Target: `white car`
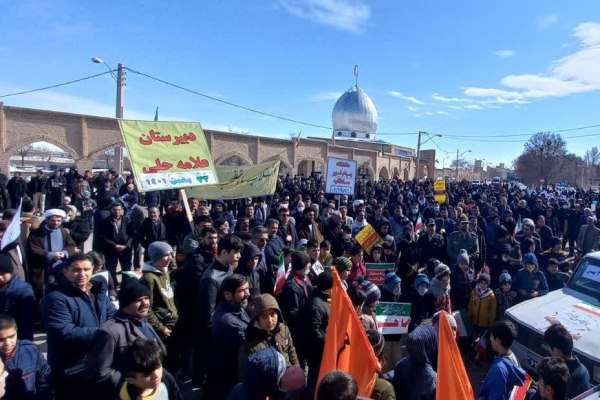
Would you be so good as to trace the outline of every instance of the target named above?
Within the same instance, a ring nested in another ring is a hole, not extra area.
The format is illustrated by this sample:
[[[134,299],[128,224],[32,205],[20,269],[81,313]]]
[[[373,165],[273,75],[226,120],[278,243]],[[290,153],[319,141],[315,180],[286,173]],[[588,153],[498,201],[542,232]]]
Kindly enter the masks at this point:
[[[530,371],[534,371],[537,364],[544,357],[550,354],[544,342],[543,333],[553,323],[559,322],[567,328],[573,337],[574,341],[574,351],[581,362],[587,367],[593,382],[600,383],[600,252],[595,252],[587,255],[579,262],[572,277],[565,288],[553,291],[545,295],[519,303],[506,311],[506,317],[514,323],[518,330],[518,335],[512,349],[522,366]]]

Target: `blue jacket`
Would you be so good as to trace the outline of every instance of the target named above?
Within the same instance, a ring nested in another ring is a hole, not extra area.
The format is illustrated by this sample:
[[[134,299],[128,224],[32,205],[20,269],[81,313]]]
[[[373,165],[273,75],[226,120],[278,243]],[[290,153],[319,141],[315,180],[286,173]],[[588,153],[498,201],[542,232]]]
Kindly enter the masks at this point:
[[[267,397],[277,396],[280,392],[278,388],[278,362],[277,351],[273,347],[269,347],[251,355],[247,362],[244,383],[237,384],[228,396],[228,400],[263,400]]]
[[[48,400],[52,399],[52,392],[50,384],[50,368],[47,362],[38,348],[33,342],[26,340],[17,340],[15,355],[11,358],[4,361],[8,376],[6,380],[6,399],[33,400]]]
[[[0,288],[0,313],[10,315],[16,320],[19,339],[33,340],[33,327],[36,303],[34,293],[32,287],[29,283],[18,277],[13,275],[12,279],[4,287]]]
[[[534,291],[537,291],[541,295],[547,294],[549,289],[545,275],[538,269],[531,273],[526,268],[522,268],[516,272],[514,288],[520,294],[521,298],[527,299],[532,298],[530,294]]]
[[[514,386],[519,386],[523,384],[525,377],[525,373],[513,360],[506,356],[500,356],[495,359],[486,376],[481,386],[477,395],[477,399],[494,400],[508,400]]]
[[[99,281],[94,283],[91,290],[95,300],[94,305],[88,296],[68,282],[63,282],[60,288],[48,294],[42,301],[42,317],[47,332],[48,354],[48,360],[55,373],[60,373],[65,369],[73,366],[82,360],[90,347],[96,330],[115,313],[115,308],[108,298],[105,283]]]

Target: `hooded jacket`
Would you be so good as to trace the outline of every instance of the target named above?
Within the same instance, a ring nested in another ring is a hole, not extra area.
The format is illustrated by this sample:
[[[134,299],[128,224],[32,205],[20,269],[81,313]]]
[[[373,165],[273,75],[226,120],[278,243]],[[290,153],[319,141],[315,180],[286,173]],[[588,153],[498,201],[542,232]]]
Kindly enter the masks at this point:
[[[36,302],[33,290],[30,284],[17,276],[13,276],[10,280],[4,287],[0,288],[0,313],[7,314],[13,317],[17,323],[19,339],[25,339],[33,341],[34,333],[33,325],[36,308]]]
[[[240,350],[239,362],[240,372],[240,376],[243,376],[245,366],[249,356],[259,351],[269,347],[273,347],[283,355],[289,366],[294,365],[298,365],[299,361],[291,334],[289,329],[283,321],[281,311],[277,302],[271,295],[263,295],[256,298],[251,305],[251,314],[252,318],[246,331],[246,339]],[[268,310],[275,310],[278,315],[278,322],[273,331],[268,332],[259,327],[257,320],[261,313]]]
[[[525,373],[509,356],[500,356],[495,359],[478,391],[477,398],[482,398],[488,400],[508,400],[514,386],[519,386],[523,384],[525,377]]]
[[[6,392],[5,399],[33,400],[48,400],[52,399],[51,380],[51,371],[49,366],[41,352],[35,344],[28,340],[17,340],[16,349],[14,354],[11,358],[4,360],[6,370],[9,374],[6,378]]]
[[[522,299],[530,299],[532,292],[537,291],[541,295],[547,294],[549,290],[545,275],[537,267],[533,272],[529,272],[526,268],[522,268],[516,273],[514,287],[517,291]]]
[[[268,397],[276,397],[280,392],[278,387],[279,373],[277,350],[273,347],[269,347],[251,355],[243,366],[246,373],[246,378],[242,383],[237,385],[228,396],[228,400],[264,400]]]
[[[144,263],[142,270],[143,274],[141,278],[141,282],[147,285],[150,289],[150,309],[148,315],[148,320],[155,331],[160,332],[166,328],[173,330],[178,319],[178,313],[175,303],[173,290],[168,272],[160,270],[149,263]]]
[[[260,279],[258,271],[258,265],[254,268],[249,268],[247,265],[254,257],[259,256],[259,265],[262,258],[262,253],[256,245],[250,243],[245,245],[244,245],[238,265],[235,271],[236,274],[240,274],[246,277],[249,283],[251,296],[255,296],[261,294]]]
[[[450,284],[447,288],[443,288],[440,280],[436,278],[433,278],[430,283],[429,293],[430,291],[435,298],[436,311],[440,311],[443,310],[449,313],[452,313],[452,308],[450,294]]]

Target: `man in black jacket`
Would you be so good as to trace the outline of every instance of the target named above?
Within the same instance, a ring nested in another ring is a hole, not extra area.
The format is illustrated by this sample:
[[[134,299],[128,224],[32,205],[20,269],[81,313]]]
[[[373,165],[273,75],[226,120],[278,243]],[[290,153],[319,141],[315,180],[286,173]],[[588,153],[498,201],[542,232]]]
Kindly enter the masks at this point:
[[[144,259],[148,259],[148,248],[150,244],[156,241],[166,241],[166,227],[162,221],[158,207],[148,207],[148,217],[144,219],[140,229],[137,234],[140,242],[144,250]]]
[[[124,362],[124,350],[133,343],[136,339],[141,338],[156,341],[164,353],[165,349],[159,337],[147,320],[150,303],[149,299],[150,291],[147,286],[134,279],[127,278],[122,284],[119,294],[119,310],[114,316],[103,324],[101,328],[95,333],[91,347],[85,359],[85,381],[94,385],[93,398],[103,399],[111,397],[117,390],[120,382],[122,382],[125,367]]]
[[[213,326],[211,344],[211,363],[208,371],[207,398],[218,400],[224,399],[238,381],[238,360],[240,347],[245,340],[245,335],[250,319],[246,311],[250,294],[250,287],[245,277],[237,273],[224,279],[220,289],[222,300],[217,307],[213,316]]]
[[[132,264],[132,237],[128,229],[128,224],[124,216],[124,208],[122,204],[117,202],[112,205],[111,210],[111,217],[102,222],[99,232],[101,238],[102,248],[106,257],[106,267],[113,277],[114,282],[117,282],[117,272],[116,274],[117,263],[120,263],[122,271],[130,271]]]
[[[233,270],[237,267],[243,247],[243,242],[236,235],[227,235],[218,241],[218,253],[211,265],[203,274],[198,286],[196,301],[197,319],[195,325],[198,330],[194,356],[194,384],[201,384],[206,368],[206,357],[208,353],[207,348],[211,334],[212,324],[212,318],[217,304],[219,291],[221,284],[225,278],[233,274]]]

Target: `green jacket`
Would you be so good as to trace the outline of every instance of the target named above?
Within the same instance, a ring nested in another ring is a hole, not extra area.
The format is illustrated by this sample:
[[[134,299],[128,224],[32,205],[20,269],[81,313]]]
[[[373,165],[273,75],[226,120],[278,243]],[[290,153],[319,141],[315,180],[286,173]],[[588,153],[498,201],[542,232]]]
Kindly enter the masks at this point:
[[[165,328],[173,329],[178,319],[177,309],[175,305],[173,290],[168,272],[161,271],[149,263],[145,263],[142,270],[143,274],[141,280],[144,283],[150,288],[150,310],[148,316],[148,320],[152,327],[159,333]]]
[[[448,236],[447,252],[449,264],[453,266],[457,264],[457,258],[461,249],[465,249],[467,252],[470,258],[477,258],[479,254],[479,245],[477,236],[470,232],[455,231],[451,233],[449,237]]]

